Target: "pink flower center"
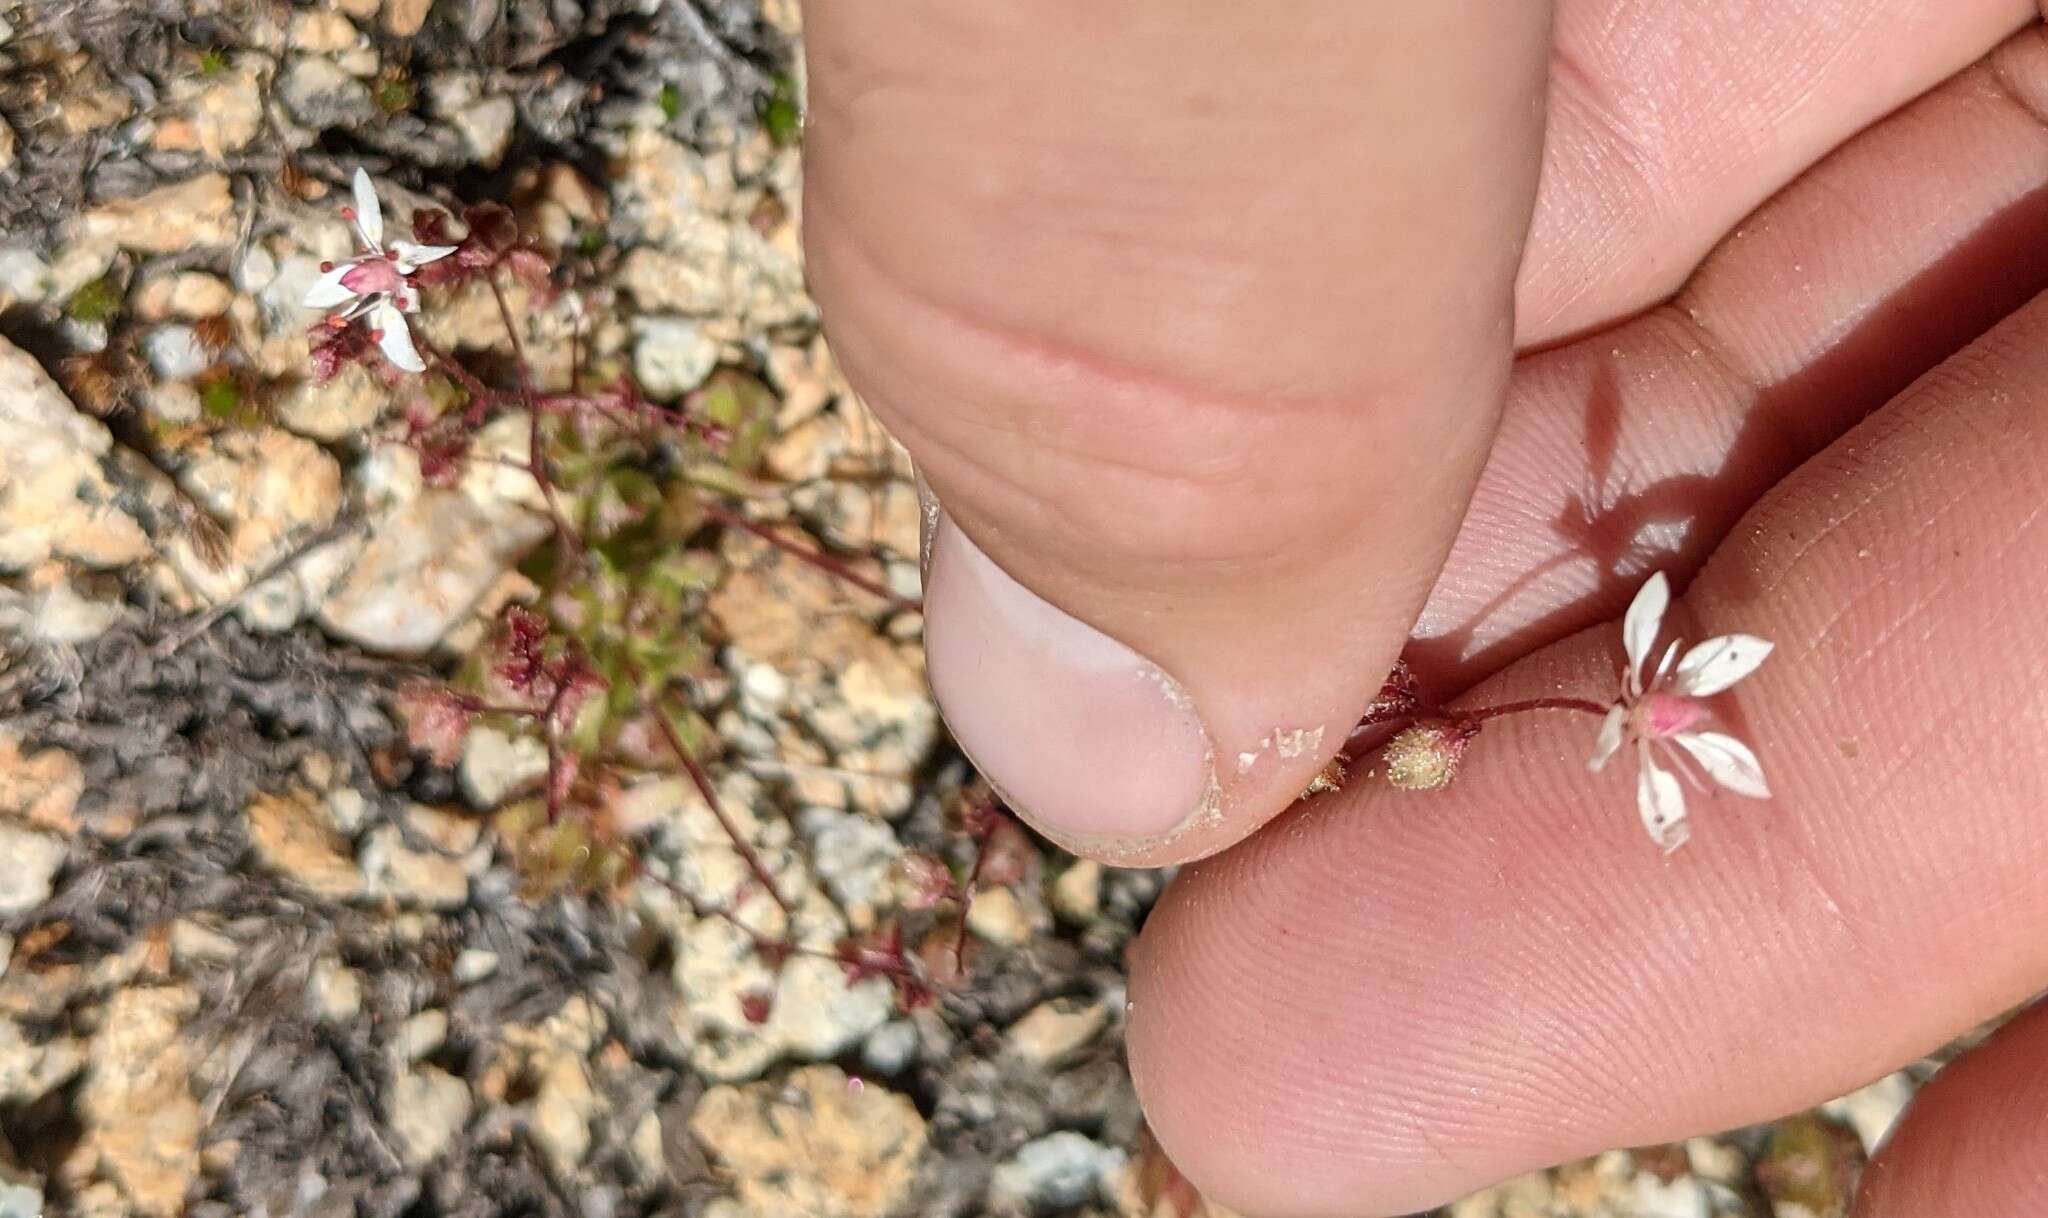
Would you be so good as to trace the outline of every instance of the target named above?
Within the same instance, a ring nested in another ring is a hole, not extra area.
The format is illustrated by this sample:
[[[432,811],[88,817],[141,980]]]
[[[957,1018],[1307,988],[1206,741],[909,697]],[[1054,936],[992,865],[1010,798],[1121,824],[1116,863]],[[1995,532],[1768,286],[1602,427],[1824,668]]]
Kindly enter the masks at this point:
[[[395,292],[404,280],[397,268],[391,261],[379,257],[359,261],[341,277],[341,284],[358,295]]]
[[[1678,695],[1658,692],[1649,695],[1637,706],[1636,719],[1646,734],[1653,738],[1666,738],[1689,729],[1704,718],[1704,709],[1696,700]]]

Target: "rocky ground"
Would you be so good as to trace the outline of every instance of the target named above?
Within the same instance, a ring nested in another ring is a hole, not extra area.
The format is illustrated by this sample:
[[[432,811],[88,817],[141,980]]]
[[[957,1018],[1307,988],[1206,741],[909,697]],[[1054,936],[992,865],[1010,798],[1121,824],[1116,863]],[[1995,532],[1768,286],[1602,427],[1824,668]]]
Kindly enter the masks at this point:
[[[916,504],[906,465],[838,378],[804,287],[798,247],[800,34],[792,0],[0,0],[0,1214],[179,1215],[1195,1215],[1201,1206],[1150,1149],[1121,1059],[1122,955],[1162,879],[1071,861],[1008,824],[972,829],[973,777],[941,737],[918,654]],[[439,478],[405,431],[406,390],[362,364],[316,379],[302,299],[322,263],[353,252],[337,206],[357,165],[374,174],[388,212],[506,202],[568,292],[507,283],[518,345],[477,284],[430,293],[421,336],[500,382],[523,357],[545,388],[600,367],[631,374],[650,400],[729,411],[717,462],[653,458],[588,494],[717,495],[736,517],[831,555],[815,564],[742,527],[693,518],[683,533],[688,660],[676,670],[717,807],[674,767],[619,768],[596,820],[549,824],[533,815],[547,749],[508,721],[488,722],[437,758],[393,711],[396,694],[473,668],[504,605],[547,599],[535,557],[563,544],[524,462],[528,422],[514,413],[481,429],[460,476]],[[1837,1215],[1859,1161],[1915,1086],[1913,1071],[1781,1125],[1608,1156],[1517,1181],[1450,1209],[1459,1218]],[[907,933],[934,1002],[843,948]],[[963,931],[917,878],[927,859],[980,873]]]

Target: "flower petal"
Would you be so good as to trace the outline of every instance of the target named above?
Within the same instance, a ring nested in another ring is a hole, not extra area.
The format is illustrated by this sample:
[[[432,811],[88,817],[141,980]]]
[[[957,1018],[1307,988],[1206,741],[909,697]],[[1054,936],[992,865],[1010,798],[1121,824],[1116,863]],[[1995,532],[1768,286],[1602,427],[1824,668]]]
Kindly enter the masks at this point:
[[[391,246],[392,253],[402,272],[408,274],[422,266],[452,254],[459,247],[453,246],[426,246],[404,241],[394,241]]]
[[[413,342],[404,316],[394,304],[387,301],[378,306],[370,316],[371,325],[380,331],[378,343],[387,360],[398,368],[412,372],[422,372],[425,366]]]
[[[1646,749],[1641,758],[1637,795],[1639,810],[1643,823],[1653,840],[1667,853],[1683,845],[1689,836],[1689,829],[1685,822],[1686,808],[1682,788],[1674,776],[1656,766]]]
[[[307,292],[302,302],[306,308],[322,309],[334,307],[355,298],[357,294],[343,283],[343,278],[355,267],[353,262],[338,264],[331,270],[323,274]]]
[[[364,169],[358,166],[353,179],[353,189],[356,227],[363,238],[372,248],[380,248],[383,234],[383,222],[380,205],[368,174]]]
[[[1691,648],[1681,660],[1676,671],[1674,690],[1688,696],[1705,697],[1720,693],[1753,672],[1773,650],[1774,644],[1760,637],[1746,634],[1729,634],[1705,640]]]
[[[1588,763],[1588,769],[1594,771],[1601,770],[1622,744],[1628,712],[1627,708],[1617,703],[1609,709],[1598,734],[1593,754]]]
[[[1769,799],[1770,793],[1758,759],[1747,745],[1735,737],[1715,732],[1683,732],[1671,737],[1672,741],[1684,749],[1716,783],[1727,789],[1752,798]]]
[[[1631,680],[1635,682],[1660,632],[1662,619],[1669,605],[1669,587],[1665,575],[1660,571],[1650,577],[1636,595],[1624,618],[1623,635],[1630,668]],[[1631,690],[1640,691],[1640,685],[1634,685]]]

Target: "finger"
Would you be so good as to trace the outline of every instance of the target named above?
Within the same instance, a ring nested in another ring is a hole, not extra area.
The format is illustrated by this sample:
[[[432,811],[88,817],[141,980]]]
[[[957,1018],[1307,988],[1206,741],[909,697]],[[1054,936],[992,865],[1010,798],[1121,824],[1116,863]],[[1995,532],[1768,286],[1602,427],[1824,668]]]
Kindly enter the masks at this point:
[[[2037,1218],[2048,1211],[2048,1004],[2019,1017],[1990,1040],[1944,1069],[1914,1100],[1864,1175],[1853,1211],[1856,1218]]]
[[[1525,716],[1487,725],[1455,786],[1435,796],[1404,795],[1370,782],[1309,805],[1230,853],[1186,870],[1148,920],[1131,976],[1131,1070],[1161,1143],[1204,1194],[1261,1216],[1410,1212],[1540,1164],[1764,1119],[1844,1092],[2025,996],[2047,978],[2047,773],[2038,742],[2048,721],[2048,641],[2037,626],[2048,575],[2048,300],[2037,299],[1810,462],[1755,506],[1701,574],[1673,619],[1689,638],[1742,629],[1777,641],[1768,663],[1722,702],[1723,721],[1757,747],[1776,799],[1698,801],[1692,845],[1666,858],[1644,836],[1632,801],[1633,773],[1586,772],[1595,729],[1585,716]],[[1613,697],[1619,634],[1610,624],[1534,655],[1479,690],[1481,704],[1560,693]]]
[[[1995,55],[1848,144],[1742,224],[1670,304],[1601,335],[1520,361],[1499,434],[1446,567],[1418,623],[1409,660],[1439,688],[1457,690],[1536,648],[1618,614],[1649,569],[1689,575],[1764,490],[2048,283],[2048,77],[2048,33],[2036,25],[2010,40]]]
[[[1669,295],[1738,220],[1852,134],[1976,59],[2039,13],[2036,0],[1793,0],[1735,5],[1716,0],[1566,0],[1559,5],[1543,180],[1517,294],[1519,344],[1535,347],[1602,326]]]
[[[929,551],[926,636],[932,685],[959,741],[1025,817],[1075,848],[1132,862],[1160,862],[1219,849],[1291,801],[1333,752],[1392,660],[1454,531],[1490,437],[1509,358],[1508,305],[1539,153],[1547,5],[1464,0],[1424,5],[1298,3],[1280,20],[1257,6],[1223,3],[961,5],[919,2],[814,5],[807,28],[812,75],[806,215],[811,271],[837,352],[855,384],[915,456],[940,501]]]

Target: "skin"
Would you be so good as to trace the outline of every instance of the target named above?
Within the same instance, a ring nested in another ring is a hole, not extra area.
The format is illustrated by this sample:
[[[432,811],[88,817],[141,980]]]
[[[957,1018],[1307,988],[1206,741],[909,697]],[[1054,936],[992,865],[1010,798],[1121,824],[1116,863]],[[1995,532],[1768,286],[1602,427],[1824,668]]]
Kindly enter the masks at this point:
[[[2048,51],[2032,3],[1942,0],[1733,5],[1698,0],[1570,0],[1539,6],[1305,3],[1280,33],[1253,6],[1195,3],[845,4],[807,13],[813,110],[806,220],[817,291],[849,376],[911,449],[955,528],[1023,586],[1173,674],[1219,748],[1273,723],[1340,722],[1405,646],[1428,684],[1479,705],[1560,692],[1611,697],[1621,608],[1652,568],[1686,591],[1667,620],[1690,638],[1739,628],[1777,641],[1772,660],[1717,708],[1763,757],[1773,801],[1695,800],[1693,843],[1667,860],[1641,836],[1627,772],[1585,773],[1593,725],[1567,714],[1490,724],[1447,792],[1407,796],[1371,783],[1285,810],[1334,743],[1235,780],[1198,831],[1092,852],[1148,862],[1191,860],[1148,923],[1132,964],[1132,1071],[1162,1144],[1204,1192],[1253,1216],[1391,1214],[1425,1208],[1510,1174],[1607,1147],[1665,1140],[1794,1111],[1888,1071],[2048,985],[2047,911],[2042,603],[2048,592],[2048,243]],[[2047,1038],[2037,1017],[1965,1059],[1915,1107],[1860,1198],[1858,1216],[2039,1213],[2042,1178],[2012,1147],[2038,1144]],[[1115,776],[1049,765],[1075,787]]]

